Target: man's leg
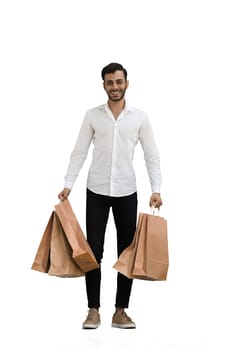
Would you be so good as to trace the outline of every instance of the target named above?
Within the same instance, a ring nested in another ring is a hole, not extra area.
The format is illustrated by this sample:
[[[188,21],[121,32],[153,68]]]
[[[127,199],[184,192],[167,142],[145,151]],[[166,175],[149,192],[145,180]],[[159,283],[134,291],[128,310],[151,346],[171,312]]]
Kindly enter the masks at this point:
[[[115,197],[112,203],[112,207],[114,219],[117,231],[117,242],[118,258],[122,251],[130,245],[133,239],[135,232],[136,228],[137,216],[137,193],[128,196],[122,197]],[[116,303],[115,304],[116,308],[121,308],[123,309],[128,307],[131,292],[132,284],[132,279],[130,279],[118,272],[117,281]]]
[[[86,213],[86,220],[87,240],[95,256],[98,263],[100,264],[103,256],[104,241],[105,235],[106,226],[108,218],[110,206],[109,203],[109,198],[106,196],[99,195],[87,190]],[[86,287],[88,303],[88,308],[100,308],[100,294],[101,272],[101,267],[92,271],[86,273],[85,277],[86,283]]]

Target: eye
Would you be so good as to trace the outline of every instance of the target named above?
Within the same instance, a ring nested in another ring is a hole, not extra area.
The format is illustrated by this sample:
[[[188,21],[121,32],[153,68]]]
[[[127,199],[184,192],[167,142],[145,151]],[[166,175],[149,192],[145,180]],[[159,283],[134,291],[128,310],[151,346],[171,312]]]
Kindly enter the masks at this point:
[[[113,82],[111,81],[106,81],[105,84],[107,86],[112,86],[113,84]]]

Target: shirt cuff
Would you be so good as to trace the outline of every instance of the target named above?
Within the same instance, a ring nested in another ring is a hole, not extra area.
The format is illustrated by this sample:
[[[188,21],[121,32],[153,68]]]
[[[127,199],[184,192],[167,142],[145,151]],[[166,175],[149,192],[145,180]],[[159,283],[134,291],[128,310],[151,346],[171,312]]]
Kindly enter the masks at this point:
[[[73,186],[73,183],[71,182],[65,182],[64,188],[67,188],[71,190]]]
[[[152,193],[161,193],[161,189],[160,186],[156,185],[158,186],[154,186],[150,189],[152,189]]]

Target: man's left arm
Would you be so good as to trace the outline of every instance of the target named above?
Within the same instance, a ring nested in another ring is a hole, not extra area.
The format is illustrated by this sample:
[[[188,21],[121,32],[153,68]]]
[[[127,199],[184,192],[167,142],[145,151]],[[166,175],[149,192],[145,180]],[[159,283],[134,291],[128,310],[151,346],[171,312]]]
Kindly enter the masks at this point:
[[[149,203],[149,206],[159,208],[162,204],[162,200],[160,195],[162,179],[160,165],[160,158],[158,150],[155,141],[152,127],[149,120],[146,115],[141,126],[139,134],[139,139],[144,153],[144,157],[146,166],[150,181],[152,192]]]

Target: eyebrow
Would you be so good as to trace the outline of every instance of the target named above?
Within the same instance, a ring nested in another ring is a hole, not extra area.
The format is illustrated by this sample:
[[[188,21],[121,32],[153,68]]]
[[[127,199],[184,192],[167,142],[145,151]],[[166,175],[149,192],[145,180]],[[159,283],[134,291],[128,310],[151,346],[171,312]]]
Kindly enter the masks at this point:
[[[121,82],[125,80],[122,78],[117,79],[115,80],[117,82]],[[104,81],[107,83],[115,81],[114,80],[109,80],[111,79]]]

